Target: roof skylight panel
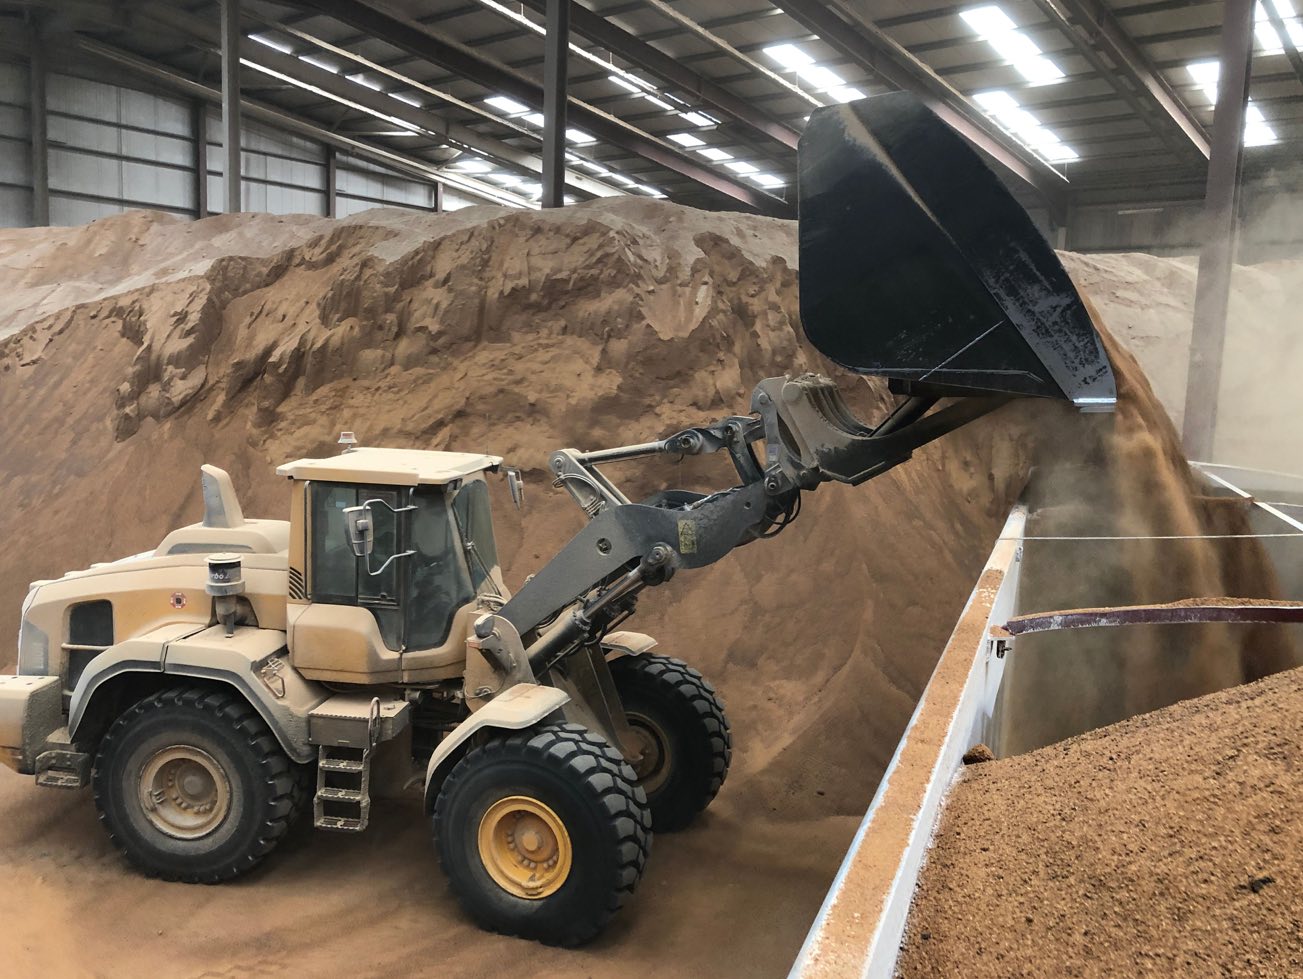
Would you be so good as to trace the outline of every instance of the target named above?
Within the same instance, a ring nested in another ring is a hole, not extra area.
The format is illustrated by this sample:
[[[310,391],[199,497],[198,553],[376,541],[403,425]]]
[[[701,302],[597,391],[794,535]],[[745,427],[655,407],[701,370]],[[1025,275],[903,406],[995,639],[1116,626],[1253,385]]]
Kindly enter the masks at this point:
[[[1303,51],[1303,21],[1300,20],[1292,0],[1260,0],[1255,7],[1255,33],[1263,54],[1270,55],[1283,54],[1285,50],[1282,39],[1269,18],[1265,3],[1270,2],[1284,25],[1291,47],[1299,51]]]
[[[1000,55],[1033,86],[1054,83],[1065,77],[1064,72],[1044,54],[1034,40],[1015,25],[1002,8],[994,4],[961,11],[959,15],[971,29],[994,48]]]
[[[1079,153],[1064,143],[1058,135],[1043,125],[1035,115],[1020,105],[1010,92],[1002,90],[992,90],[973,94],[972,99],[1003,128],[1044,160],[1051,163],[1064,163],[1079,159]]]
[[[509,116],[521,115],[529,111],[529,107],[505,96],[497,95],[485,99],[485,103],[502,113]]]
[[[1273,144],[1278,141],[1278,137],[1258,106],[1250,100],[1246,106],[1243,144],[1246,148]],[[1215,106],[1217,101],[1220,66],[1219,61],[1212,60],[1191,63],[1186,66],[1187,72],[1208,101]]]
[[[794,72],[811,90],[827,95],[833,102],[842,103],[865,97],[865,93],[858,88],[848,85],[843,77],[831,68],[819,65],[810,54],[790,42],[764,47],[763,52],[784,70]]]

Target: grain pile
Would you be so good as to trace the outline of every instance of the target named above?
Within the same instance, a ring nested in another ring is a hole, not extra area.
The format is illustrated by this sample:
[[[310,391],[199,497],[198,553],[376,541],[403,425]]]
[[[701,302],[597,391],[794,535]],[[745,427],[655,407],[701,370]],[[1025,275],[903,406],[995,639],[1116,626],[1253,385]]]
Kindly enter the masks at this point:
[[[550,449],[635,443],[744,409],[754,382],[776,373],[828,368],[798,337],[795,225],[771,219],[703,213],[660,202],[617,199],[540,214],[481,207],[438,216],[379,210],[340,221],[247,214],[190,224],[137,212],[76,229],[0,232],[0,320],[22,327],[0,345],[0,415],[7,423],[0,469],[0,529],[10,558],[0,566],[0,635],[13,635],[28,580],[154,547],[171,527],[198,519],[197,468],[208,461],[231,471],[248,515],[284,516],[288,497],[273,467],[285,459],[331,452],[339,429],[357,430],[363,443],[494,452],[523,467],[531,487],[523,514],[497,501],[498,538],[509,584],[539,567],[581,526],[582,516],[542,471]],[[716,680],[733,718],[736,752],[728,786],[698,828],[659,840],[638,897],[594,947],[570,954],[477,933],[458,913],[433,860],[415,799],[378,805],[369,831],[358,839],[307,833],[252,878],[230,887],[200,889],[137,879],[108,847],[87,796],[37,790],[28,781],[0,771],[1,951],[20,973],[94,974],[110,961],[115,971],[300,971],[369,974],[430,962],[459,977],[526,969],[532,974],[780,975],[789,965],[1005,516],[1031,468],[1096,466],[1121,500],[1128,490],[1161,493],[1182,522],[1206,526],[1171,430],[1132,360],[1116,350],[1125,400],[1117,419],[1084,419],[1052,403],[1014,405],[918,453],[912,462],[860,488],[826,487],[808,499],[802,519],[779,538],[647,594],[635,623]],[[1259,552],[1246,548],[1235,560],[1199,553],[1194,582],[1224,592],[1269,588]],[[670,483],[717,485],[721,470],[704,459],[681,467],[611,468],[636,491]],[[862,415],[875,417],[886,400],[880,388],[844,378]],[[1240,676],[1246,659],[1235,642],[1214,652]],[[1112,453],[1113,427],[1129,432],[1134,451]],[[1158,688],[1133,701],[1152,707],[1169,695]]]
[[[1303,736],[1303,671],[1294,670],[1256,683],[1193,700],[1018,757],[970,766],[952,790],[916,896],[898,972],[901,977],[1188,976],[1288,977],[1303,974],[1303,824],[1296,805],[1303,786],[1296,750]]]

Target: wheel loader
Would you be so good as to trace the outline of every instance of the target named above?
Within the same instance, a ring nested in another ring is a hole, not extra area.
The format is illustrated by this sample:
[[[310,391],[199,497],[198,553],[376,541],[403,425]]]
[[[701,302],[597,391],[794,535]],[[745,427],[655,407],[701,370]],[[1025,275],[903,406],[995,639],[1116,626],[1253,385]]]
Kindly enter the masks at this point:
[[[821,376],[770,377],[756,384],[748,411],[635,445],[553,452],[547,467],[587,517],[587,526],[513,593],[504,581],[494,539],[487,478],[503,473],[519,503],[520,474],[490,454],[362,447],[346,432],[339,455],[290,461],[276,469],[288,481],[288,521],[245,518],[228,473],[202,467],[203,521],[170,532],[153,551],[32,584],[22,610],[17,675],[0,678],[0,759],[45,787],[92,788],[102,824],[130,862],[150,876],[208,884],[240,876],[268,856],[302,812],[320,829],[361,833],[368,825],[377,760],[388,753],[418,777],[443,872],[468,914],[486,928],[566,946],[592,939],[637,887],[654,833],[682,829],[709,805],[727,778],[732,746],[723,706],[709,681],[644,635],[622,630],[641,592],[780,532],[798,516],[802,496],[829,481],[856,486],[909,459],[913,450],[1021,396],[1065,400],[1084,410],[1107,410],[1116,399],[1111,369],[1094,326],[1055,255],[1005,188],[969,146],[912,96],[895,93],[814,112],[799,146],[800,303],[804,330],[814,347],[850,371],[884,377],[900,399],[875,425],[855,419],[832,380]],[[737,482],[707,495],[671,488],[634,502],[602,470],[608,463],[726,452]]]

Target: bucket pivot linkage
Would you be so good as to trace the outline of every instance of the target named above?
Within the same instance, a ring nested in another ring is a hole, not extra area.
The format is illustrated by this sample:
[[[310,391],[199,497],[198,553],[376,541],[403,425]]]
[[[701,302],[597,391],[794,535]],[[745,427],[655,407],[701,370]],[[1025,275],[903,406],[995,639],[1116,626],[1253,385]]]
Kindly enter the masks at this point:
[[[833,380],[814,374],[763,379],[754,390],[750,415],[732,416],[658,440],[596,451],[558,450],[549,460],[553,475],[583,509],[590,523],[547,565],[524,585],[499,612],[529,644],[529,663],[538,671],[601,637],[631,612],[639,590],[668,580],[679,568],[708,566],[738,546],[779,533],[798,514],[801,495],[828,480],[857,485],[907,460],[915,449],[1021,396],[1066,401],[1085,411],[1108,410],[1117,400],[1112,370],[1093,322],[1057,257],[1018,203],[969,145],[912,95],[894,93],[815,110],[801,139],[799,155],[801,317],[806,337],[824,356],[855,373],[882,377],[901,399],[875,426],[856,419]],[[669,488],[635,503],[598,467],[658,455],[674,458],[726,451],[737,473],[737,484],[709,494]]]

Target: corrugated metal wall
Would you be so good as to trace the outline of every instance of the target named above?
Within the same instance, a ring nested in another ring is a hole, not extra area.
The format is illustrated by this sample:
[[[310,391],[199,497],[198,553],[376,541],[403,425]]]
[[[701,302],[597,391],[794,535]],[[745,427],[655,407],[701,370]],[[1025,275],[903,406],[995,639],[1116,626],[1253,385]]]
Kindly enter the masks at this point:
[[[32,210],[29,106],[31,106],[27,65],[0,60],[0,227],[29,226],[32,222]]]
[[[196,170],[196,133],[202,131],[207,139],[207,214],[222,211],[224,155],[219,111],[183,99],[100,80],[51,71],[47,81],[48,148],[51,225],[74,225],[132,208],[149,208],[192,217],[198,213],[200,193]],[[245,210],[275,213],[327,214],[327,150],[322,144],[246,119],[242,123],[242,203]],[[0,227],[29,226],[32,222],[29,67],[25,62],[0,59]],[[434,210],[436,197],[435,186],[341,153],[336,160],[336,212],[340,217],[378,206]],[[442,203],[449,210],[480,202],[457,192],[447,192]]]
[[[194,147],[190,106],[186,102],[90,80],[51,72],[46,83],[49,150],[50,220],[55,225],[76,225],[129,208],[152,208],[189,216],[195,213]]]

